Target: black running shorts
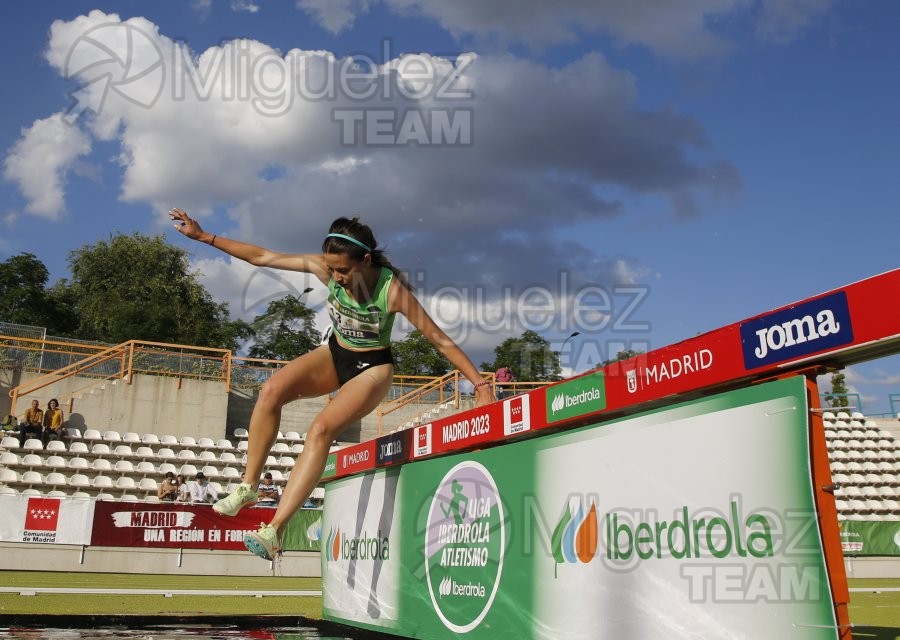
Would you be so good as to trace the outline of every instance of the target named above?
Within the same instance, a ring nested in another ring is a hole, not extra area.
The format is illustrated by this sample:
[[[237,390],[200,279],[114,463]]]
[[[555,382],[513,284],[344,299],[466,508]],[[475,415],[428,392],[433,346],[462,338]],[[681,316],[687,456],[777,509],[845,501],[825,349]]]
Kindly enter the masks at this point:
[[[328,344],[335,367],[340,385],[343,385],[356,376],[372,367],[385,364],[393,364],[394,362],[390,348],[365,351],[354,351],[347,349],[340,344],[336,336],[332,334],[329,339]]]

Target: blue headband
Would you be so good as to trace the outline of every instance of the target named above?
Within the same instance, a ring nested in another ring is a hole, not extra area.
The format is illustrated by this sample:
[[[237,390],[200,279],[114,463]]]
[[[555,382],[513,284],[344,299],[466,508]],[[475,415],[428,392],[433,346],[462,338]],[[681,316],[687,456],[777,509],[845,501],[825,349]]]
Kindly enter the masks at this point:
[[[370,253],[374,250],[362,242],[348,235],[343,234],[339,233],[329,233],[326,237],[331,237],[338,238],[349,241],[355,244],[364,249]]]

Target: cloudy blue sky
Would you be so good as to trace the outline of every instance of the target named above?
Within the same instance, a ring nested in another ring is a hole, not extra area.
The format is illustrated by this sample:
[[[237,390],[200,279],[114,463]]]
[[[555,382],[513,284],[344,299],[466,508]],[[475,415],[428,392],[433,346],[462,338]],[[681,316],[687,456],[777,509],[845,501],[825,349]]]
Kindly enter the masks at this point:
[[[558,347],[575,330],[581,334],[566,343],[562,361],[569,372],[589,369],[624,348],[654,349],[800,299],[897,267],[900,140],[899,4],[885,0],[631,0],[494,0],[298,0],[294,2],[231,0],[156,3],[74,1],[0,4],[0,48],[6,64],[0,141],[4,155],[0,202],[0,259],[25,251],[35,253],[57,278],[68,276],[67,252],[118,232],[163,233],[190,252],[207,288],[237,316],[252,319],[272,297],[305,289],[306,279],[251,269],[173,232],[164,212],[176,205],[187,209],[210,230],[284,251],[315,252],[331,219],[356,214],[370,224],[397,264],[410,272],[424,302],[478,363],[503,339],[531,327]],[[887,412],[889,393],[900,393],[900,360],[895,357],[854,367],[846,372],[867,413]],[[318,287],[308,301],[319,306],[324,296]]]

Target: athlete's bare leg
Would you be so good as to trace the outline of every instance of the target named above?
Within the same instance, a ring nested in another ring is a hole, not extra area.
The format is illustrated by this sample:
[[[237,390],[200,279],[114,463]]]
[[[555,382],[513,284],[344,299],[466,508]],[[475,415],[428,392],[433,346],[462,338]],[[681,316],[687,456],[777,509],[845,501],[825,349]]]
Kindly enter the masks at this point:
[[[317,397],[331,392],[338,388],[337,376],[328,346],[322,345],[290,362],[272,376],[262,387],[252,413],[248,431],[248,445],[244,481],[256,489],[263,471],[266,458],[275,442],[280,424],[282,407],[286,404],[301,397]]]
[[[321,479],[331,444],[348,425],[373,411],[386,395],[392,382],[393,366],[389,364],[375,366],[347,382],[316,418],[308,430],[303,451],[297,458],[275,514],[270,524],[275,527],[279,535],[287,523]]]

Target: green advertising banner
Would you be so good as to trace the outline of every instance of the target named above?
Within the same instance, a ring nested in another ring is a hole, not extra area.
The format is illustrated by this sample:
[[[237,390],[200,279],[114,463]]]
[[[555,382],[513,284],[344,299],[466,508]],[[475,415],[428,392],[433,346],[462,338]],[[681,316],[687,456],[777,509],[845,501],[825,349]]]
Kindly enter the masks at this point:
[[[322,527],[322,509],[302,509],[296,512],[285,528],[282,544],[284,551],[319,551],[321,547]]]
[[[863,521],[845,520],[840,523],[842,548],[846,556],[900,556],[900,520],[888,521]]]
[[[567,638],[798,638],[836,638],[835,621],[814,506],[809,466],[805,381],[795,377],[598,425],[520,441],[480,451],[426,460],[329,483],[323,525],[323,599],[326,619],[412,638]],[[573,400],[558,400],[558,411],[595,401],[590,385],[566,391]]]

